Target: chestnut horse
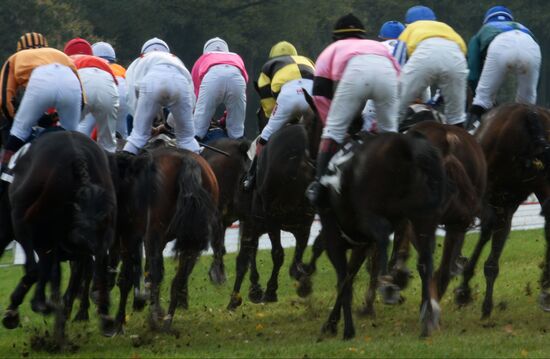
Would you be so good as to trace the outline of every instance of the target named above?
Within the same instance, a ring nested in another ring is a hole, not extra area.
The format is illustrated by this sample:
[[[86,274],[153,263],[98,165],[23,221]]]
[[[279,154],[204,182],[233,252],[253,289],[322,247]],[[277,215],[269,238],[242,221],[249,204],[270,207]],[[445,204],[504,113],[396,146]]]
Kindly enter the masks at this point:
[[[483,123],[475,134],[486,156],[488,172],[487,185],[482,218],[480,238],[463,272],[463,280],[456,292],[456,302],[461,305],[471,302],[472,298],[469,283],[474,274],[475,267],[485,244],[490,240],[492,241],[490,254],[484,265],[484,272],[486,280],[486,290],[482,308],[482,318],[490,317],[493,307],[493,292],[494,284],[499,272],[499,259],[510,231],[513,214],[531,193],[535,194],[541,204],[541,213],[545,219],[546,254],[542,273],[540,303],[543,310],[550,311],[550,206],[548,200],[550,196],[550,144],[547,139],[550,129],[550,112],[544,108],[520,104],[507,104],[496,108],[485,115]]]
[[[168,147],[153,149],[151,153],[158,172],[158,192],[154,194],[155,201],[150,205],[145,246],[151,284],[151,324],[154,329],[158,328],[159,319],[164,318],[164,330],[170,330],[175,310],[178,305],[187,307],[187,282],[198,256],[219,233],[219,215],[217,209],[219,193],[218,185],[215,175],[205,159],[191,152]],[[179,260],[177,272],[172,282],[169,308],[167,315],[163,316],[160,300],[160,286],[164,271],[162,251],[166,243],[175,238],[174,248]]]

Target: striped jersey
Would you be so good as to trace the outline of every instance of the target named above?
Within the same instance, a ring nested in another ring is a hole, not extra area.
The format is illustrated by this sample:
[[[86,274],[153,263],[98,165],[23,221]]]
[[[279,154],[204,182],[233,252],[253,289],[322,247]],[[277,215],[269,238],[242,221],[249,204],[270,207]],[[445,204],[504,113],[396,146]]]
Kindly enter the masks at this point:
[[[283,55],[271,59],[262,67],[262,71],[258,80],[259,93],[261,100],[261,105],[266,117],[270,117],[276,102],[276,99],[281,90],[282,86],[287,82],[298,79],[314,79],[314,64],[309,58],[302,56]]]

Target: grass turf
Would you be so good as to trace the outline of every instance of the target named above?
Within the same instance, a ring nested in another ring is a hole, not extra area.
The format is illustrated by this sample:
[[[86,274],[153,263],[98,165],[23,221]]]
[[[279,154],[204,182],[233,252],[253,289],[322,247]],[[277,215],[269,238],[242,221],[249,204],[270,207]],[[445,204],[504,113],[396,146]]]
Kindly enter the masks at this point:
[[[295,293],[294,282],[288,277],[288,266],[292,253],[291,249],[286,250],[286,262],[280,275],[279,302],[267,305],[251,303],[247,298],[248,282],[243,286],[244,305],[233,313],[226,310],[234,278],[235,255],[227,255],[226,260],[228,282],[219,288],[210,284],[206,274],[212,258],[203,256],[194,270],[190,285],[190,306],[189,311],[177,310],[173,327],[179,331],[178,336],[149,332],[147,320],[148,309],[141,313],[129,311],[126,334],[107,339],[100,335],[94,309],[90,310],[91,320],[88,324],[69,323],[67,330],[70,340],[79,348],[73,352],[66,351],[57,355],[76,357],[288,357],[296,358],[325,357],[550,357],[550,315],[540,310],[537,304],[540,271],[545,245],[542,230],[514,232],[508,242],[501,259],[500,274],[495,287],[495,309],[490,320],[480,321],[480,308],[484,290],[483,266],[478,265],[478,272],[473,281],[474,304],[461,309],[454,304],[452,290],[459,284],[457,279],[452,281],[448,293],[441,302],[442,312],[441,330],[428,339],[419,339],[419,278],[415,270],[412,284],[404,291],[405,303],[397,306],[387,306],[376,301],[376,320],[354,316],[357,336],[353,341],[341,340],[342,323],[336,338],[320,337],[320,328],[327,317],[335,299],[335,274],[326,257],[322,256],[314,282],[314,293],[309,299],[300,299]],[[30,338],[38,332],[50,331],[54,319],[32,313],[27,300],[21,307],[22,326],[12,331],[0,328],[0,357],[50,356],[54,355],[31,349]],[[9,301],[9,295],[19,278],[22,267],[0,268],[0,310],[4,310]],[[362,304],[367,278],[365,271],[361,271],[355,282],[354,295],[354,310]],[[265,283],[271,271],[271,260],[269,252],[263,250],[258,256],[261,283]],[[166,279],[171,280],[175,271],[175,261],[166,259]],[[464,254],[469,255],[478,236],[472,234],[466,241]],[[165,281],[163,287],[163,306],[167,307],[169,282]],[[118,293],[116,288],[112,297],[112,314],[116,308]],[[11,258],[9,252],[0,263],[10,262]],[[437,256],[441,250],[441,239],[438,239]],[[483,262],[489,252],[487,247],[482,256]],[[414,255],[409,266],[415,268]]]

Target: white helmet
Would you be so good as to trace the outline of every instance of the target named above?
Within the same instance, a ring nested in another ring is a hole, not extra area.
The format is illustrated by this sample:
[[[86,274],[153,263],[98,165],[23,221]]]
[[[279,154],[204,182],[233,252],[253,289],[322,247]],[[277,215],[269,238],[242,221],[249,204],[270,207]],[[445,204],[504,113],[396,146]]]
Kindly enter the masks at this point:
[[[218,37],[216,37],[207,41],[204,46],[203,53],[212,52],[229,52],[228,46],[226,42],[222,39]]]
[[[93,55],[99,57],[103,58],[111,62],[115,62],[116,60],[116,54],[114,49],[109,43],[105,42],[97,42],[92,45],[92,47]]]
[[[156,37],[149,40],[144,43],[141,50],[141,54],[145,54],[152,51],[155,51],[170,52],[169,46],[168,46],[166,42]]]

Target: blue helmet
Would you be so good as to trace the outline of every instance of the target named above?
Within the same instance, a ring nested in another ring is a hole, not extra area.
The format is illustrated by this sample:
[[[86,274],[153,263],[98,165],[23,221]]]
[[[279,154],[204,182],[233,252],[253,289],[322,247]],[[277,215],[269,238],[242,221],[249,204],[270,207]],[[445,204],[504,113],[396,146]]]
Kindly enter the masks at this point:
[[[380,29],[380,33],[379,33],[378,37],[382,39],[397,39],[401,33],[405,28],[405,27],[401,22],[397,21],[388,21],[384,23]]]
[[[514,19],[511,10],[504,6],[495,6],[491,8],[485,13],[483,24],[494,21],[513,21]]]
[[[408,9],[405,17],[405,23],[408,24],[414,23],[415,21],[426,20],[436,20],[436,16],[432,9],[428,7],[419,5],[412,7]]]

